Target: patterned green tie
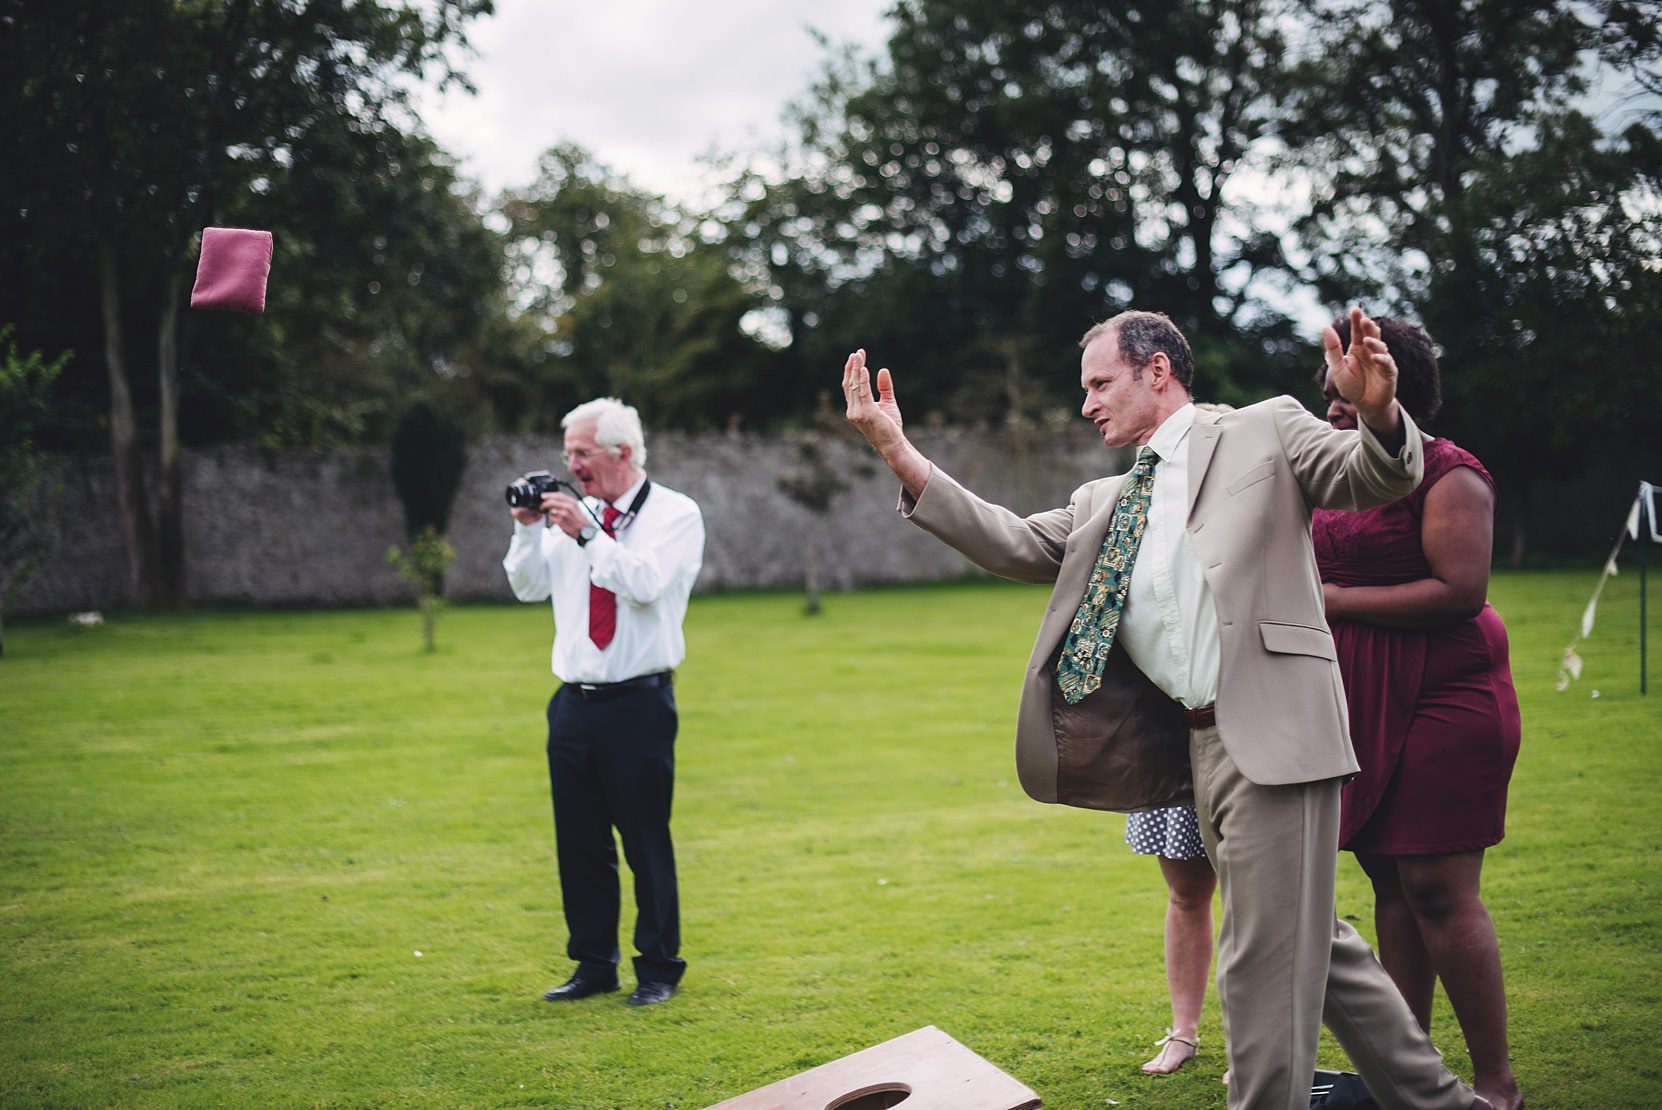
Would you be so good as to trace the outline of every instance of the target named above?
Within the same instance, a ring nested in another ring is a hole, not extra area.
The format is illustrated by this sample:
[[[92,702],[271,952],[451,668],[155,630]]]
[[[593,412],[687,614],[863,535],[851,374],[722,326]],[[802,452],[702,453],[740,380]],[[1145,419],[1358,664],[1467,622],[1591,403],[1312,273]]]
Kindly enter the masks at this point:
[[[1146,527],[1158,456],[1151,447],[1140,447],[1135,464],[1122,487],[1117,506],[1080,605],[1074,617],[1057,663],[1057,681],[1067,703],[1075,704],[1098,689],[1124,605],[1135,560]]]

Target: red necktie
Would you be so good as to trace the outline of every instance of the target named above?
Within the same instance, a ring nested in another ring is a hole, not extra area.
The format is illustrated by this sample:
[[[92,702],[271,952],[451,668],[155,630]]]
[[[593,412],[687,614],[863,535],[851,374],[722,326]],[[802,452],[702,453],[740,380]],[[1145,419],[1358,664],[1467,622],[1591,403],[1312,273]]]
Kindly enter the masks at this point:
[[[616,628],[616,598],[615,593],[591,583],[589,605],[589,636],[596,646],[603,650],[613,641]],[[603,508],[602,527],[608,536],[615,536],[614,527],[617,521],[623,514],[613,506],[608,505]]]

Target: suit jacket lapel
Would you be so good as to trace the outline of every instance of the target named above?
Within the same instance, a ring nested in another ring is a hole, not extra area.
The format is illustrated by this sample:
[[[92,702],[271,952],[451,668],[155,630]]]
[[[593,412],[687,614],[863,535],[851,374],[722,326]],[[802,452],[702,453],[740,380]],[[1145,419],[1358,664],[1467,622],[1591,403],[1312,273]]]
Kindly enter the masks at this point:
[[[1218,423],[1218,414],[1207,412],[1197,412],[1194,424],[1189,435],[1189,484],[1186,516],[1192,514],[1221,432]]]

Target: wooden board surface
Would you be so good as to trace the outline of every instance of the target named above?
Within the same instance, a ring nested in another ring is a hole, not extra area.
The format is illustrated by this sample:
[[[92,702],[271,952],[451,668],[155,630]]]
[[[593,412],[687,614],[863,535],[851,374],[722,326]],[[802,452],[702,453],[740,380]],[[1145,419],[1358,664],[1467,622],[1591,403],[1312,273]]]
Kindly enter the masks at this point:
[[[1037,1110],[1043,1104],[1036,1093],[935,1027],[929,1026],[714,1105],[706,1110],[889,1110]]]

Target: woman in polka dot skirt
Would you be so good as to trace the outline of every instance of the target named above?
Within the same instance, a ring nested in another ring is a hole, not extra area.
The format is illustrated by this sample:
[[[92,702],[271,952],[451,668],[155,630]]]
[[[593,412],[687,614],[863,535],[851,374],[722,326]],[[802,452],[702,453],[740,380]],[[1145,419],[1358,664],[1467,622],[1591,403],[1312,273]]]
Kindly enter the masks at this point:
[[[1145,1074],[1158,1075],[1173,1074],[1198,1052],[1198,1026],[1212,957],[1213,937],[1211,905],[1217,877],[1204,853],[1194,809],[1190,805],[1129,814],[1125,839],[1135,853],[1157,856],[1169,892],[1164,927],[1164,953],[1173,1022],[1157,1043],[1161,1051],[1141,1067]]]

